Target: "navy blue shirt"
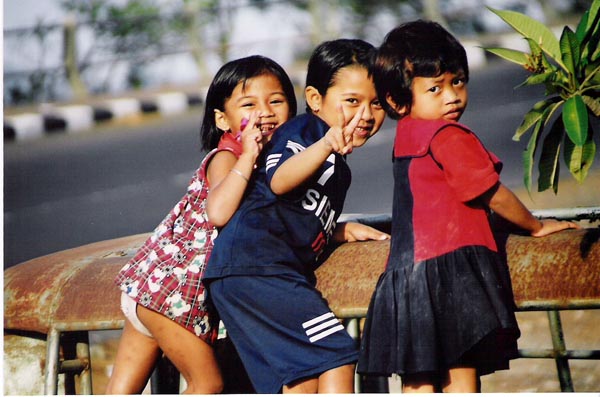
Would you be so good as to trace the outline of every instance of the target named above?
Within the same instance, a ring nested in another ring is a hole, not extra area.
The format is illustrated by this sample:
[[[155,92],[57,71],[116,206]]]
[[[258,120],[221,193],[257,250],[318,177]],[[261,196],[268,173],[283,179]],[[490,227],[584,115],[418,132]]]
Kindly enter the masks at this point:
[[[342,211],[345,198],[351,179],[350,170],[343,155],[332,153],[313,176],[302,185],[285,195],[277,196],[270,190],[270,181],[278,167],[288,158],[305,149],[323,137],[329,127],[323,120],[311,114],[303,114],[292,119],[280,127],[265,150],[266,154],[257,170],[243,202],[232,218],[220,232],[215,242],[204,278],[219,278],[231,275],[273,275],[294,271],[310,276],[317,259],[329,241]]]

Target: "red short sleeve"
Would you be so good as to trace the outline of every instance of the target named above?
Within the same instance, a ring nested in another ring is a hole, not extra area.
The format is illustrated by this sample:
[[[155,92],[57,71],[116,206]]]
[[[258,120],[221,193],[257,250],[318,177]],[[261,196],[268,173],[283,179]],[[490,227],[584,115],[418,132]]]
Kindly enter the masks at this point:
[[[473,133],[451,125],[442,129],[433,139],[430,147],[433,157],[442,168],[448,183],[451,187],[460,201],[467,202],[478,197],[498,183],[501,163],[492,153],[488,152],[480,141]]]
[[[218,150],[228,150],[234,153],[235,156],[238,157],[241,155],[243,149],[241,142],[237,141],[234,135],[228,132],[224,132],[218,144]]]

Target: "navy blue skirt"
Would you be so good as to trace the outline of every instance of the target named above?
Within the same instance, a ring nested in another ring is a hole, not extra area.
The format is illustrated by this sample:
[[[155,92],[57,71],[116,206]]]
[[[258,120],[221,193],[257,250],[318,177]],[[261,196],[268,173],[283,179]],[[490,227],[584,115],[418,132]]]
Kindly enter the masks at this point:
[[[517,357],[517,340],[520,334],[514,313],[515,305],[507,267],[498,254],[484,247],[464,247],[453,252],[409,266],[389,263],[386,270],[380,277],[371,300],[361,342],[360,356],[357,369],[359,373],[372,375],[411,374],[428,372],[439,373],[457,366],[475,367],[481,375],[508,368],[509,360]]]

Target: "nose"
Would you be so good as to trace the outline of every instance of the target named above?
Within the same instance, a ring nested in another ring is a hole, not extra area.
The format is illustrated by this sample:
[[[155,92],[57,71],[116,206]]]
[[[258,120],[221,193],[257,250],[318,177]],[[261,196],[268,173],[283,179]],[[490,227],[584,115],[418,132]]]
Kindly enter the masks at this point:
[[[460,96],[457,90],[453,88],[452,88],[448,90],[447,91],[448,95],[447,93],[446,101],[451,104],[458,103],[461,101]]]
[[[372,108],[370,103],[364,107],[364,110],[362,115],[362,119],[365,120],[369,121],[374,119],[374,116]]]
[[[263,102],[261,106],[259,106],[260,116],[261,118],[273,116],[275,114],[269,102]]]

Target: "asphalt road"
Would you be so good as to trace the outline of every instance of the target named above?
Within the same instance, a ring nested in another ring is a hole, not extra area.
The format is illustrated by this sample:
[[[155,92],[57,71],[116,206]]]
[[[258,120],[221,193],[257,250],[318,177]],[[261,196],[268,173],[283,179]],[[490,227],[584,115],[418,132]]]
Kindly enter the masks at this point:
[[[202,111],[198,109],[188,114],[166,119],[149,118],[137,123],[106,126],[76,135],[53,135],[37,141],[4,144],[4,268],[38,256],[96,241],[151,231],[183,194],[190,177],[204,154],[200,152],[198,133]],[[484,70],[471,73],[469,108],[461,121],[476,131],[484,143],[504,161],[503,182],[510,187],[521,185],[521,153],[527,141],[513,142],[511,138],[523,115],[535,102],[542,89],[538,87],[514,88],[526,78],[525,70],[499,61]],[[349,160],[353,173],[353,181],[344,212],[372,214],[391,213],[392,202],[391,150],[395,123],[388,119],[380,132],[364,147],[351,154]]]

